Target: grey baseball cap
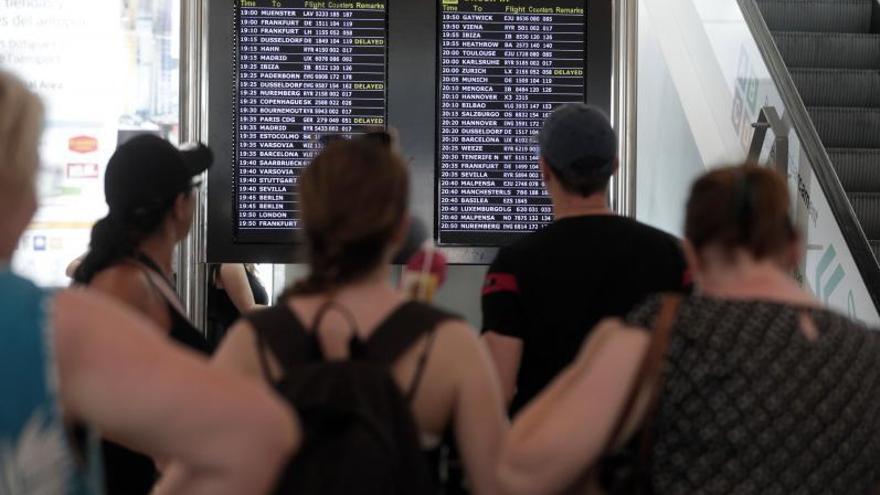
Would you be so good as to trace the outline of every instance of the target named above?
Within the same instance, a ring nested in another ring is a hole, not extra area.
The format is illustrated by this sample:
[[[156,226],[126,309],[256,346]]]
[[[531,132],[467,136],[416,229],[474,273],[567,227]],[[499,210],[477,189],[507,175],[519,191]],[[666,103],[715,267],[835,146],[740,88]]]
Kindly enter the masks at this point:
[[[548,118],[537,137],[541,155],[553,169],[566,176],[578,176],[609,175],[613,173],[617,154],[617,138],[608,118],[600,109],[581,103],[571,103],[559,107]]]

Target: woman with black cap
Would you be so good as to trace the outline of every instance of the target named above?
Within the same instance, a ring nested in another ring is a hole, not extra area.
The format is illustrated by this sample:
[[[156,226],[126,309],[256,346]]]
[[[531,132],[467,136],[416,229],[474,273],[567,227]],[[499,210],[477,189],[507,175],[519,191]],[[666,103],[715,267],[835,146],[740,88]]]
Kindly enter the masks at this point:
[[[94,225],[89,251],[74,274],[74,280],[116,298],[142,314],[164,329],[172,340],[197,352],[206,353],[207,345],[204,335],[192,325],[185,315],[171,280],[173,252],[176,246],[190,232],[195,204],[192,190],[199,185],[193,180],[212,164],[212,155],[209,149],[201,145],[192,150],[179,150],[166,141],[150,134],[135,138],[121,145],[110,159],[105,176],[105,194],[110,213]],[[104,452],[108,495],[120,494],[133,495],[149,493],[157,474],[152,460],[105,441]]]

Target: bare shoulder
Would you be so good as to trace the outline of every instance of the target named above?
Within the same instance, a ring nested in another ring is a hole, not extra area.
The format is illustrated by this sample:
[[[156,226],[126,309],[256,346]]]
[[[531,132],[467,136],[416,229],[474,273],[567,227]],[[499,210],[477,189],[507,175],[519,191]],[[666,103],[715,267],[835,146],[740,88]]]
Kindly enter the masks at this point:
[[[149,298],[152,294],[151,286],[146,274],[139,268],[130,264],[118,264],[102,271],[95,276],[90,286],[100,291],[129,299],[129,297],[140,298]]]
[[[443,322],[436,329],[438,341],[442,341],[448,345],[459,346],[472,347],[481,345],[479,340],[478,333],[470,324],[463,320],[456,319]]]
[[[457,370],[469,370],[489,362],[490,358],[487,350],[479,338],[478,333],[471,325],[462,320],[450,320],[439,325],[436,331],[436,339],[435,344],[438,355],[453,368]]]

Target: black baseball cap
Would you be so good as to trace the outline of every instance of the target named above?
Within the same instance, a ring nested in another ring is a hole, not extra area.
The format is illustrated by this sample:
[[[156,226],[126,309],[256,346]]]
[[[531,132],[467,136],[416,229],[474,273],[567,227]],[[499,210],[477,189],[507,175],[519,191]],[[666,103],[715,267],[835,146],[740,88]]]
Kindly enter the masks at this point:
[[[608,118],[600,109],[581,103],[571,103],[559,107],[548,118],[537,137],[541,155],[553,169],[568,177],[579,177],[613,174],[617,152],[617,138]]]
[[[141,135],[130,140],[119,146],[109,161],[105,176],[105,199],[111,211],[128,212],[153,206],[159,206],[190,189],[193,184],[193,178],[207,170],[213,162],[213,154],[209,148],[202,144],[188,145],[179,149],[167,141],[154,135]]]

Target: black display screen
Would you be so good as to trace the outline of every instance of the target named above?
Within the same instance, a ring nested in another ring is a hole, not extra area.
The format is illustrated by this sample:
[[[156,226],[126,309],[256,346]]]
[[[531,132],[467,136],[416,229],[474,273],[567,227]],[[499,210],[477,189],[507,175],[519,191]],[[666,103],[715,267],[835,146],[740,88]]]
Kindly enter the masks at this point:
[[[439,0],[440,7],[437,204],[437,238],[440,245],[498,246],[508,244],[524,234],[538,229],[552,221],[552,207],[543,187],[538,161],[535,137],[547,116],[560,104],[585,101],[586,14],[584,0]]]
[[[286,0],[240,0],[236,8],[235,24],[237,61],[234,112],[233,194],[235,235],[236,242],[259,243],[294,243],[299,228],[297,187],[300,173],[321,146],[321,141],[335,135],[349,135],[371,127],[384,127],[386,119],[387,41],[386,0],[357,2]]]

